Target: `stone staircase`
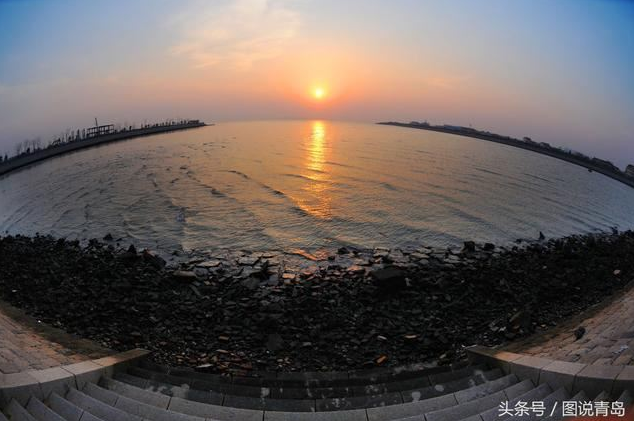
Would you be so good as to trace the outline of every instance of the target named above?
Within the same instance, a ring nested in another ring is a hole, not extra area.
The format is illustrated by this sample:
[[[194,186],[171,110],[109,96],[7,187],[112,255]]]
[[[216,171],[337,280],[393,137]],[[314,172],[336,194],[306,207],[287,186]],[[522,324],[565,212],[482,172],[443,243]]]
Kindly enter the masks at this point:
[[[268,372],[240,373],[229,376],[201,372],[192,369],[172,368],[153,364],[137,352],[132,358],[113,359],[110,364],[98,364],[98,371],[67,368],[61,371],[74,372],[72,378],[40,377],[37,389],[25,382],[12,388],[0,389],[3,407],[0,420],[38,421],[133,421],[148,420],[171,421],[227,421],[231,420],[258,421],[380,421],[389,420],[456,421],[460,420],[477,421],[514,419],[518,416],[502,416],[501,404],[506,403],[506,408],[515,409],[519,403],[531,407],[533,402],[543,403],[545,413],[530,412],[519,419],[562,419],[561,405],[563,400],[617,402],[624,409],[632,404],[632,388],[623,382],[618,390],[613,385],[610,391],[590,396],[583,390],[572,390],[534,381],[530,377],[503,370],[509,367],[486,360],[480,363],[438,367],[416,364],[402,367],[331,373],[274,373]],[[555,413],[550,414],[556,402]]]

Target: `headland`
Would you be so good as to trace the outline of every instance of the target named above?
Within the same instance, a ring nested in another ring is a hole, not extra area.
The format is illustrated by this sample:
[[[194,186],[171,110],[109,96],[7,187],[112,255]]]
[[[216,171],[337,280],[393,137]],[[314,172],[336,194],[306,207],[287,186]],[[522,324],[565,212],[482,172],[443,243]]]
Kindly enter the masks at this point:
[[[445,133],[479,139],[516,147],[556,158],[572,163],[602,174],[634,188],[634,178],[627,173],[620,170],[610,162],[596,158],[591,158],[584,155],[556,148],[546,143],[541,143],[535,142],[528,138],[524,138],[523,140],[488,132],[484,132],[466,127],[454,126],[445,125],[441,126],[415,122],[406,123],[396,122],[380,122],[376,124],[419,129]]]

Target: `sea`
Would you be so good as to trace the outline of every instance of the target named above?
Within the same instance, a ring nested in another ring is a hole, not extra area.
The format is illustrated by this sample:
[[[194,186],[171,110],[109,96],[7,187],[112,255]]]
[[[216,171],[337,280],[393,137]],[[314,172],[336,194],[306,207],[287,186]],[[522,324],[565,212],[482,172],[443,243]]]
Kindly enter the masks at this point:
[[[361,123],[320,120],[227,122],[200,128],[120,141],[56,157],[0,177],[0,232],[4,234],[50,234],[56,237],[84,240],[112,235],[119,242],[159,250],[323,250],[346,246],[362,248],[387,247],[459,247],[465,240],[510,245],[518,239],[537,239],[541,231],[548,238],[578,234],[634,228],[634,189],[605,176],[555,158],[483,140],[416,129]]]

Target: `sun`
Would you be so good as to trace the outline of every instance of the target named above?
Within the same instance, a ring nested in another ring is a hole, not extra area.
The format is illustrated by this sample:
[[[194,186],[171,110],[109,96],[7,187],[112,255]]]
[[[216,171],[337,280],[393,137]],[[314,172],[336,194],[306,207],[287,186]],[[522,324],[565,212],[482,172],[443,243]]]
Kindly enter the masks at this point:
[[[321,87],[316,87],[313,92],[313,94],[314,98],[319,100],[323,98],[324,98],[325,94],[326,94],[325,90]]]

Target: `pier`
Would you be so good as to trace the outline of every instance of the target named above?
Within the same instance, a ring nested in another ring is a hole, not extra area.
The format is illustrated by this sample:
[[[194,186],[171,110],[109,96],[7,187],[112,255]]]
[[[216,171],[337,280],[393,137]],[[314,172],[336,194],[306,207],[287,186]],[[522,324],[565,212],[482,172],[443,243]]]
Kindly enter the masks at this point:
[[[18,169],[46,159],[82,149],[116,141],[125,140],[138,137],[208,126],[203,122],[194,120],[183,123],[153,126],[98,135],[43,149],[27,154],[18,156],[0,164],[0,176],[4,175]]]

